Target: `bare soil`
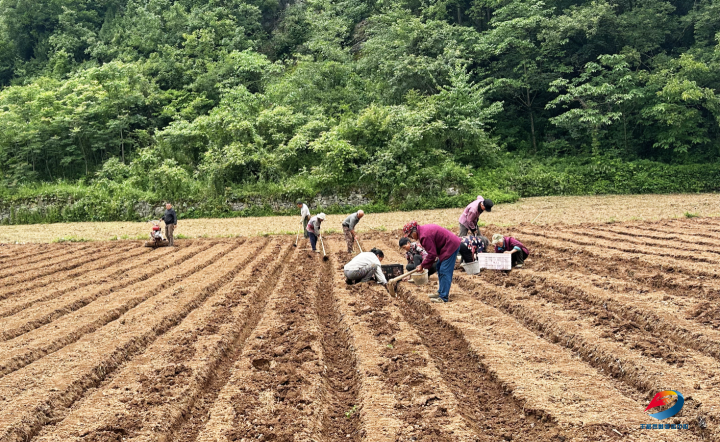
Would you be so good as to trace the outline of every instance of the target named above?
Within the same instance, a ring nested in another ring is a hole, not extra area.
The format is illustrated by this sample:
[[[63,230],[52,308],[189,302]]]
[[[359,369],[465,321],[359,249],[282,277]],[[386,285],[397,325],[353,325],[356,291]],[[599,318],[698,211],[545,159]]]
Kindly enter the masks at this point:
[[[524,268],[506,272],[485,271],[473,276],[456,269],[448,305],[430,303],[427,295],[438,287],[435,275],[425,287],[401,281],[396,299],[376,283],[346,285],[341,269],[351,258],[340,235],[326,235],[325,245],[329,260],[307,250],[306,239],[293,248],[294,236],[178,241],[179,247],[151,250],[134,241],[0,247],[0,383],[0,442],[11,441],[391,441],[720,441],[720,320],[719,221],[707,217],[663,221],[540,226],[528,223],[483,228],[483,234],[503,233],[521,239],[532,251]],[[641,425],[659,423],[643,411],[658,390],[680,390],[686,405],[668,424],[688,424],[688,430],[641,430]],[[385,251],[384,264],[406,264],[397,247],[398,231],[361,233],[362,248],[379,247]]]

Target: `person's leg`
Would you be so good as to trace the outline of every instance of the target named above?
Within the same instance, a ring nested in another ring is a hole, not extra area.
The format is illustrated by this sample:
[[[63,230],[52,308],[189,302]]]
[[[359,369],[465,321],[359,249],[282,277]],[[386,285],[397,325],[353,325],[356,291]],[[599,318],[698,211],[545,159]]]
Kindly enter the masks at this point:
[[[174,225],[168,225],[170,226],[166,226],[166,235],[170,246],[174,246]]]
[[[314,251],[316,250],[317,236],[312,232],[308,232],[309,236],[309,238],[312,250]]]
[[[470,263],[474,261],[474,259],[472,251],[463,243],[461,243],[460,247],[459,252],[462,258],[462,262],[466,263]]]
[[[306,217],[303,221],[303,232],[304,238],[308,238],[309,237],[307,229],[308,220]]]
[[[460,250],[459,247],[449,258],[443,261],[439,262],[438,267],[439,287],[438,292],[442,301],[449,302],[449,293],[451,286],[455,263],[456,263],[456,257]]]
[[[468,228],[464,225],[463,224],[459,224],[459,236],[462,237],[467,236],[468,232]]]
[[[363,270],[367,273],[362,277],[361,282],[369,282],[373,280],[375,280],[375,269],[372,265],[368,268]]]
[[[521,267],[524,265],[524,261],[527,257],[527,256],[524,251],[518,251],[520,252],[513,253],[512,256],[512,267]]]
[[[409,263],[406,267],[406,271],[411,271],[421,264],[423,260],[422,255],[417,254],[413,256],[413,262]]]
[[[343,271],[346,278],[346,283],[351,284],[355,284],[361,282],[366,282],[372,279],[374,269],[372,267],[369,269],[362,269],[350,271]]]
[[[353,253],[354,239],[350,230],[347,226],[342,226],[347,247],[347,252],[349,253]]]
[[[436,273],[437,273],[437,262],[436,262],[432,264],[432,265],[428,271],[428,276],[432,275]]]

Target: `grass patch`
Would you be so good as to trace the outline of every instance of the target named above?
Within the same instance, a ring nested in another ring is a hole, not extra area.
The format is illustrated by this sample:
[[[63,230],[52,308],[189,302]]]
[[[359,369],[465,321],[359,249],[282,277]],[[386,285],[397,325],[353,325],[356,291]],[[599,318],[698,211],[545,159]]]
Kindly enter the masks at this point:
[[[684,215],[687,218],[695,218],[701,216],[697,213],[685,212]]]
[[[82,242],[90,242],[94,240],[75,236],[69,236],[67,237],[62,237],[56,238],[51,241],[53,243],[64,243],[71,242],[69,243]]]

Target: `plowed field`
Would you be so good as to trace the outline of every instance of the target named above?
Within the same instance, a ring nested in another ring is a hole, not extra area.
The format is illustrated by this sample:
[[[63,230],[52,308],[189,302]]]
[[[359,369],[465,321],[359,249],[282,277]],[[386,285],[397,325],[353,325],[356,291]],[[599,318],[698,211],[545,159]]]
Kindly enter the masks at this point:
[[[0,442],[11,441],[534,441],[695,441],[720,439],[720,219],[700,218],[668,221],[542,226],[531,224],[484,229],[484,234],[501,233],[517,237],[532,250],[524,268],[506,272],[487,271],[472,276],[456,270],[449,304],[429,304],[427,294],[437,288],[436,276],[424,288],[401,282],[396,299],[377,284],[345,285],[341,267],[351,258],[341,237],[329,234],[324,241],[329,260],[308,251],[305,239],[293,248],[294,237],[284,236],[178,241],[180,247],[152,250],[134,242],[2,246],[0,250]],[[643,411],[654,395],[664,389],[681,391],[686,401],[680,414],[659,422]],[[404,263],[395,232],[361,233],[362,248],[379,247],[385,251],[385,263]],[[641,429],[659,423],[682,429]]]

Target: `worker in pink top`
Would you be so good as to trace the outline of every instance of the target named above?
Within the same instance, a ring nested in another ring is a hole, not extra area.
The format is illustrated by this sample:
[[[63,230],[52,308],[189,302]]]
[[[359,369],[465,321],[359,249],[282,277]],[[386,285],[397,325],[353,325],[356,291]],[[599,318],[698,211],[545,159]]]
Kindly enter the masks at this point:
[[[464,210],[459,219],[459,236],[464,237],[468,235],[468,230],[477,236],[478,232],[478,228],[477,225],[479,217],[484,211],[490,212],[494,204],[491,199],[485,199],[481,196],[478,196],[476,200],[469,204]]]
[[[461,240],[450,231],[436,224],[428,224],[420,226],[414,221],[405,225],[403,229],[405,236],[420,243],[427,253],[422,263],[415,269],[422,272],[422,269],[429,269],[438,259],[437,269],[439,284],[438,292],[429,295],[431,300],[438,303],[449,302],[449,293],[452,281],[456,258],[460,250]]]

